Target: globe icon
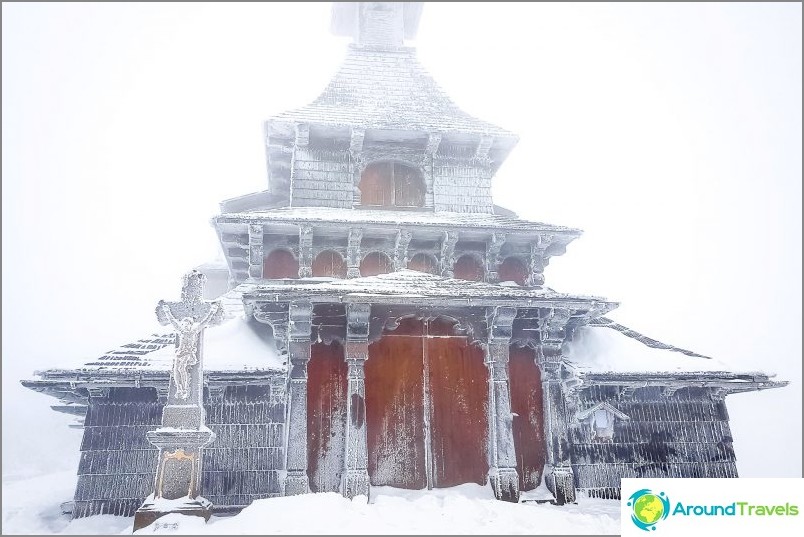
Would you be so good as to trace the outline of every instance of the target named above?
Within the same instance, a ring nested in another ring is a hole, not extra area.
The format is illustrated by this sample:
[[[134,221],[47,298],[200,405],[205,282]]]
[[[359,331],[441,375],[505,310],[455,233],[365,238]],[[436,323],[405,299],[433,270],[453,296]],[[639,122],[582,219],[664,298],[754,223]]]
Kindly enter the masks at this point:
[[[661,518],[664,513],[664,505],[660,498],[654,494],[648,493],[637,498],[633,505],[634,516],[641,522],[646,525],[651,525],[656,523]]]

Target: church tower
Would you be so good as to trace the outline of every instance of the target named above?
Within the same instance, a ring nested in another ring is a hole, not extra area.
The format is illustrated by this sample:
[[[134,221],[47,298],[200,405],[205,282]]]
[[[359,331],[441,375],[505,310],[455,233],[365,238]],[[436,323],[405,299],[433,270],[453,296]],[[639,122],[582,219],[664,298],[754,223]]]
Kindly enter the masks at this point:
[[[561,254],[568,243],[581,234],[578,230],[519,220],[511,213],[494,205],[491,193],[493,176],[519,139],[513,133],[460,111],[418,61],[415,48],[404,44],[415,37],[422,3],[360,3],[334,3],[332,21],[333,33],[353,38],[341,67],[319,97],[309,105],[280,114],[264,123],[269,190],[222,202],[222,214],[214,220],[228,264],[233,286],[250,278],[291,278],[315,276],[360,277],[409,268],[443,276],[490,282],[511,280],[521,284],[542,285],[544,267],[551,256]]]
[[[288,491],[341,489],[345,494],[368,493],[369,473],[372,484],[427,488],[491,478],[497,497],[517,501],[521,486],[535,487],[547,456],[556,470],[561,498],[574,498],[566,453],[548,453],[536,446],[526,479],[517,474],[511,408],[535,397],[542,407],[541,376],[533,356],[521,350],[521,379],[531,383],[509,385],[509,345],[516,308],[501,307],[498,298],[514,294],[544,300],[544,268],[552,255],[561,255],[580,230],[519,219],[493,203],[491,194],[493,176],[517,142],[515,134],[460,110],[420,63],[409,40],[415,38],[422,4],[396,2],[335,3],[332,11],[332,32],[352,39],[344,61],[320,96],[307,106],[279,114],[265,122],[269,190],[221,203],[222,214],[213,219],[230,270],[230,287],[250,285],[255,288],[243,296],[248,308],[268,323],[294,310],[293,295],[305,306],[297,308],[303,325],[316,325],[316,317],[346,317],[346,334],[340,334],[340,327],[320,323],[315,341],[343,341],[343,348],[314,346],[334,364],[349,363],[349,397],[360,396],[358,407],[344,410],[367,413],[368,425],[351,432],[364,440],[343,446],[362,462],[334,480],[319,469],[309,471],[317,454],[326,459],[323,447],[299,441],[295,449],[314,458],[305,461],[300,453],[295,469],[292,464],[294,446],[288,445]],[[293,421],[311,413],[321,391],[333,385],[334,379],[320,379],[306,347],[296,362],[291,347],[290,440],[295,436]],[[385,388],[393,398],[364,409],[375,385],[361,381],[384,383],[400,366],[427,378],[439,371],[444,382],[426,381],[424,400],[399,410],[394,398],[408,399],[419,384],[399,384]],[[481,353],[460,366],[465,377],[449,378],[450,362],[439,365],[423,341],[437,332],[455,343],[438,351],[442,357],[486,345],[486,356]],[[403,453],[397,461],[372,452],[372,445],[388,444],[387,433],[377,432],[392,425],[424,438],[422,445],[396,446]],[[355,294],[377,292],[377,285],[404,293],[384,306],[365,299],[344,307],[340,284],[312,283],[321,278],[352,281],[346,286]],[[580,296],[577,311],[566,310],[554,329],[563,330],[616,305]],[[460,437],[438,425],[451,412],[440,401],[463,396],[475,407],[455,423],[468,436]],[[528,441],[543,443],[543,420],[541,411],[533,410],[529,429],[521,426],[521,450]],[[365,324],[364,348],[371,339],[373,352],[387,357],[370,360],[363,372],[363,360],[373,353],[355,349],[349,330]],[[419,337],[414,362],[404,364],[395,357],[408,351],[389,342]],[[549,413],[559,422],[557,384],[546,383]],[[449,289],[472,289],[462,305],[450,304],[443,294]],[[520,312],[530,323],[544,323],[552,309],[534,309]],[[484,319],[472,338],[457,328],[472,317]],[[470,453],[445,451],[444,443],[462,444]],[[397,327],[401,338],[395,340],[386,326]],[[330,430],[305,433],[311,441]],[[331,408],[316,423],[332,421]],[[399,467],[414,468],[413,476],[400,474]],[[273,305],[265,298],[272,288],[275,294]],[[410,301],[405,293],[426,297]],[[352,384],[352,374],[360,376],[360,384]]]

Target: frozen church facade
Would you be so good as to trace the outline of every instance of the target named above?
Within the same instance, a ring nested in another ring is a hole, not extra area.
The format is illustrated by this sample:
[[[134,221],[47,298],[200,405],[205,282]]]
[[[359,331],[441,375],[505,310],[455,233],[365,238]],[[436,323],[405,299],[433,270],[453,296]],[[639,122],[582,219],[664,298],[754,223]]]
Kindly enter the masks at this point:
[[[403,42],[415,36],[421,3],[335,3],[332,31],[354,38],[343,64],[320,96],[308,106],[280,114],[265,123],[269,190],[224,201],[214,221],[227,268],[199,267],[208,276],[204,298],[221,300],[220,323],[205,330],[203,341],[203,402],[206,424],[216,437],[193,460],[204,495],[219,513],[237,511],[258,498],[336,490],[349,497],[370,493],[371,487],[438,488],[467,483],[488,484],[499,499],[513,501],[544,482],[560,503],[575,501],[576,492],[617,499],[621,477],[737,477],[725,395],[784,385],[760,373],[738,373],[711,359],[652,340],[605,317],[617,304],[602,298],[557,292],[545,285],[543,268],[581,234],[580,230],[524,220],[492,203],[492,177],[518,141],[516,135],[460,111],[417,61],[415,50]],[[154,490],[159,450],[145,435],[160,426],[179,340],[169,327],[72,369],[42,370],[24,385],[60,399],[53,409],[77,415],[84,435],[72,512],[75,518],[104,513],[132,516]]]

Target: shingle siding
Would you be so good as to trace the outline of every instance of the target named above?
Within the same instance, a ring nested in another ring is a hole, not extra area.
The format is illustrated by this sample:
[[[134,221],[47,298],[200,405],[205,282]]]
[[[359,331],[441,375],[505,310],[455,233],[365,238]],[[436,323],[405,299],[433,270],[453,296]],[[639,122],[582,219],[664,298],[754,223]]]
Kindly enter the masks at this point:
[[[296,206],[329,207],[352,208],[354,201],[354,187],[349,154],[347,150],[330,149],[318,149],[297,147],[295,151],[291,175],[291,205]]]
[[[572,465],[577,489],[598,496],[619,498],[620,478],[649,477],[738,477],[725,403],[722,399],[712,399],[702,389],[684,388],[669,396],[661,395],[659,388],[643,388],[636,391],[633,397],[618,398],[616,387],[590,386],[579,393],[578,408],[588,408],[601,401],[607,401],[631,419],[615,420],[613,441],[609,443],[591,443],[583,427],[577,424],[570,431]]]
[[[108,398],[90,400],[84,427],[73,516],[77,518],[98,514],[132,516],[147,495],[153,492],[157,450],[146,439],[146,432],[159,427],[163,405],[156,400],[155,390],[147,388],[113,388]],[[228,387],[222,400],[215,402],[206,401],[207,424],[216,434],[216,440],[203,450],[203,480],[202,493],[218,509],[243,507],[257,499],[281,495],[280,474],[284,468],[285,377],[280,374],[271,385]]]

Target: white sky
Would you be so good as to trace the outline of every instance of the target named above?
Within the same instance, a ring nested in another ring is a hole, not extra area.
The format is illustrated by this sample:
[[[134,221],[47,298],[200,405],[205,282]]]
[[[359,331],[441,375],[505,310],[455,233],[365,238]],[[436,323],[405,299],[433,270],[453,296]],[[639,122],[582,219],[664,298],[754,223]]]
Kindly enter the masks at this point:
[[[801,476],[801,323],[802,45],[800,4],[742,3],[670,4],[426,3],[417,40],[420,59],[446,91],[468,112],[518,133],[522,139],[494,180],[495,201],[525,218],[581,228],[586,232],[546,269],[547,284],[560,291],[597,294],[622,302],[611,318],[653,337],[752,370],[775,372],[792,383],[785,389],[729,397],[739,470],[744,477]],[[2,3],[3,474],[75,468],[80,433],[63,427],[70,419],[48,410],[55,401],[16,386],[34,370],[92,358],[151,329],[157,300],[178,298],[181,273],[219,255],[210,221],[220,200],[267,188],[261,122],[273,114],[312,102],[338,67],[348,40],[329,35],[329,3],[256,3],[44,4]],[[65,458],[53,458],[54,448],[64,449]],[[31,431],[47,431],[47,442]]]

